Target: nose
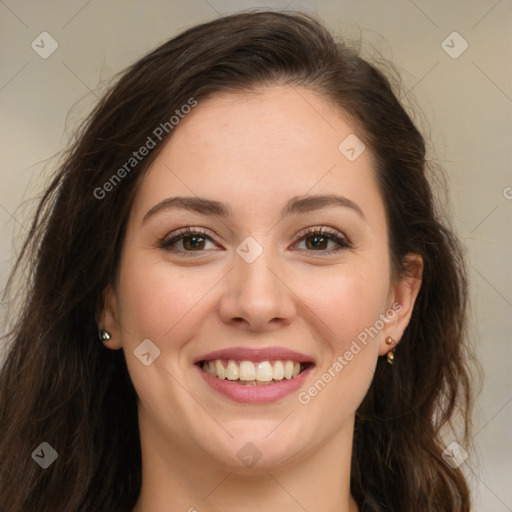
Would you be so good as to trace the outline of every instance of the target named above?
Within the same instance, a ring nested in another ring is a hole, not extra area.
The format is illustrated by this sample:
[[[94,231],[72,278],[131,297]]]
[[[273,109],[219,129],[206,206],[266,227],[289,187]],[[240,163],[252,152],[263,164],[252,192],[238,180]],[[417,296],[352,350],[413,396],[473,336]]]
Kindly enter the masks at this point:
[[[295,315],[297,310],[293,292],[280,265],[264,251],[254,262],[248,263],[236,254],[233,270],[228,274],[225,284],[226,288],[220,301],[219,310],[219,316],[224,323],[243,328],[250,331],[269,331],[277,329],[289,324]]]

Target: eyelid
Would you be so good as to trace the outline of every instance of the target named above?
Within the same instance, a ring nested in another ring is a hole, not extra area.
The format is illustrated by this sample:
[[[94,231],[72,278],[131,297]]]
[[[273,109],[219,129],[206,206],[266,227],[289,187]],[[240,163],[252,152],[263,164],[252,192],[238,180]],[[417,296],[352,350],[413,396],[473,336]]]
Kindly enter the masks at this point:
[[[298,240],[310,234],[315,234],[319,233],[322,234],[326,234],[336,236],[343,239],[348,243],[350,242],[347,236],[343,233],[337,229],[333,227],[325,225],[319,225],[317,226],[312,226],[304,229],[299,232],[296,236],[295,240]]]

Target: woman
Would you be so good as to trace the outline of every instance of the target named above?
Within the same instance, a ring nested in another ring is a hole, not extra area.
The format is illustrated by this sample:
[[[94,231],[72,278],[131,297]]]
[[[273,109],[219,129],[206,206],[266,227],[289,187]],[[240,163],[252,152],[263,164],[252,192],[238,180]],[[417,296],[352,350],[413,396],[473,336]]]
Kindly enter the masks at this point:
[[[438,219],[426,174],[425,143],[381,72],[332,37],[321,25],[305,15],[262,12],[234,15],[194,27],[151,52],[125,72],[92,112],[44,195],[22,254],[31,269],[26,298],[10,337],[12,342],[1,375],[0,508],[3,512],[58,511],[307,510],[311,511],[469,511],[469,490],[460,466],[469,440],[471,393],[465,344],[466,274],[457,241]],[[441,434],[457,419],[463,428],[448,457]]]

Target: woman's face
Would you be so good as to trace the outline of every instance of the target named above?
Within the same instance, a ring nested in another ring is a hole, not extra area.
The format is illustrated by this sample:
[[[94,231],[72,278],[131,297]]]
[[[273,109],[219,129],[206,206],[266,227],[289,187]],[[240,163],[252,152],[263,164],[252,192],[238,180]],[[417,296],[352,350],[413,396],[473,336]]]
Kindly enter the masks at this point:
[[[240,468],[257,462],[259,467],[269,467],[308,457],[329,444],[352,438],[354,415],[371,382],[378,357],[393,348],[384,342],[387,335],[399,340],[408,321],[418,286],[417,279],[392,280],[384,205],[376,183],[370,151],[357,139],[358,131],[339,110],[311,91],[276,85],[255,93],[218,95],[199,103],[180,123],[142,181],[129,218],[116,290],[110,292],[102,322],[113,333],[112,348],[123,347],[129,371],[139,399],[139,414],[142,442],[156,450]]]

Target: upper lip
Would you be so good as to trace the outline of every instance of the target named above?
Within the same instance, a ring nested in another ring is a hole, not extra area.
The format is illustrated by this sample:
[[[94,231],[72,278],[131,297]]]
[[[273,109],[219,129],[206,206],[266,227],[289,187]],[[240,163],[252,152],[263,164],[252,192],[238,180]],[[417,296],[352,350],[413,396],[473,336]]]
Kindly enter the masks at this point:
[[[215,360],[219,359],[226,360],[244,360],[256,362],[275,360],[291,360],[295,362],[308,363],[314,363],[313,358],[307,355],[281,347],[252,348],[246,347],[231,347],[233,348],[222,349],[210,352],[194,359],[194,364],[203,361]]]

